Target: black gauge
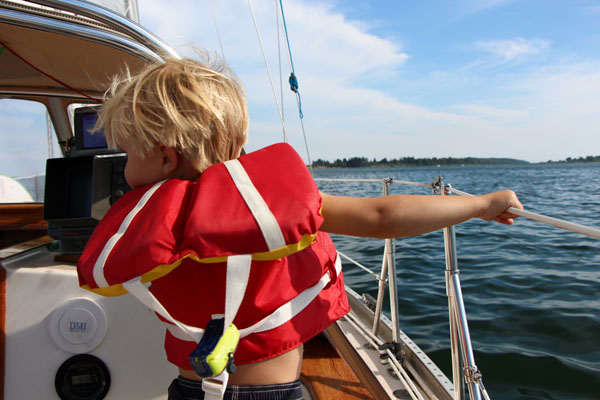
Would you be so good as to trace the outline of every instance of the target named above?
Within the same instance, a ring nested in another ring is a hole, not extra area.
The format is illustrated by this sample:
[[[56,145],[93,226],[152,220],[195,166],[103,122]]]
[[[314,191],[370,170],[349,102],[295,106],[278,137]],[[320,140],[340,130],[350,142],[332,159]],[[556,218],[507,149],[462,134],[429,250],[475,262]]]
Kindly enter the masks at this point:
[[[109,390],[110,384],[110,375],[106,366],[103,361],[96,357],[88,354],[80,354],[72,357],[65,361],[60,367],[55,378],[55,388],[61,400],[99,400],[104,399]]]

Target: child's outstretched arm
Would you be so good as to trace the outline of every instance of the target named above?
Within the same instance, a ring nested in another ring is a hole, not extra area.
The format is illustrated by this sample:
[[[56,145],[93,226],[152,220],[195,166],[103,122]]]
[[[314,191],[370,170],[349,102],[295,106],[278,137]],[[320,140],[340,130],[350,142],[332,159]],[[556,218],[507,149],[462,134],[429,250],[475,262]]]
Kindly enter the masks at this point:
[[[327,232],[356,236],[382,238],[400,237],[417,235],[433,231],[477,217],[489,221],[493,220],[505,224],[511,224],[517,216],[506,211],[510,207],[524,209],[515,193],[508,189],[479,196],[463,196],[396,195],[373,198],[347,197],[322,194],[322,212],[324,222],[320,229]]]

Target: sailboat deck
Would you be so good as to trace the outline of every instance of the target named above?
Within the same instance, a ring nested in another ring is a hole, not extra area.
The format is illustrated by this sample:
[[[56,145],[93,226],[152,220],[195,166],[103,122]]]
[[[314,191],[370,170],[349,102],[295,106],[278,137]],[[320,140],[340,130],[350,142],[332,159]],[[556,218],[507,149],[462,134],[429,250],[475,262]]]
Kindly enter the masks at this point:
[[[374,399],[367,389],[331,345],[324,335],[319,335],[305,344],[304,358],[302,367],[301,380],[308,390],[313,399]]]

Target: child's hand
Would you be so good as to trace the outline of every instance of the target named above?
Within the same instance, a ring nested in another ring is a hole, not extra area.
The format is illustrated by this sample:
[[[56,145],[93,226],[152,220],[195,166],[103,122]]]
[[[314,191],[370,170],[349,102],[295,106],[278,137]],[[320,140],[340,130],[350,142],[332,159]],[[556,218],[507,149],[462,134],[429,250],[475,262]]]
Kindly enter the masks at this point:
[[[489,221],[495,221],[504,224],[511,225],[518,216],[507,211],[510,206],[517,209],[523,209],[522,205],[514,192],[510,190],[505,190],[486,194],[481,196],[485,202],[485,205],[481,215],[479,217],[484,220]]]

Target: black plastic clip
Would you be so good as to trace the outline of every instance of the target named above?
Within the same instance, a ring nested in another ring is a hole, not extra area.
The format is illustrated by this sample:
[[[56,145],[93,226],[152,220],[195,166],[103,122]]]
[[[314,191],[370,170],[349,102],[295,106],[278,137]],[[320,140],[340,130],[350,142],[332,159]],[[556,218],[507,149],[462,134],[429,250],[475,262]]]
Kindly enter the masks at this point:
[[[431,190],[432,188],[433,193],[438,194],[442,194],[442,190],[443,178],[442,176],[439,176],[435,178],[435,180],[430,184]]]
[[[381,351],[389,350],[393,353],[397,360],[401,361],[403,359],[402,348],[402,344],[398,342],[386,342],[382,344],[377,348]],[[385,355],[381,358],[385,358]]]

